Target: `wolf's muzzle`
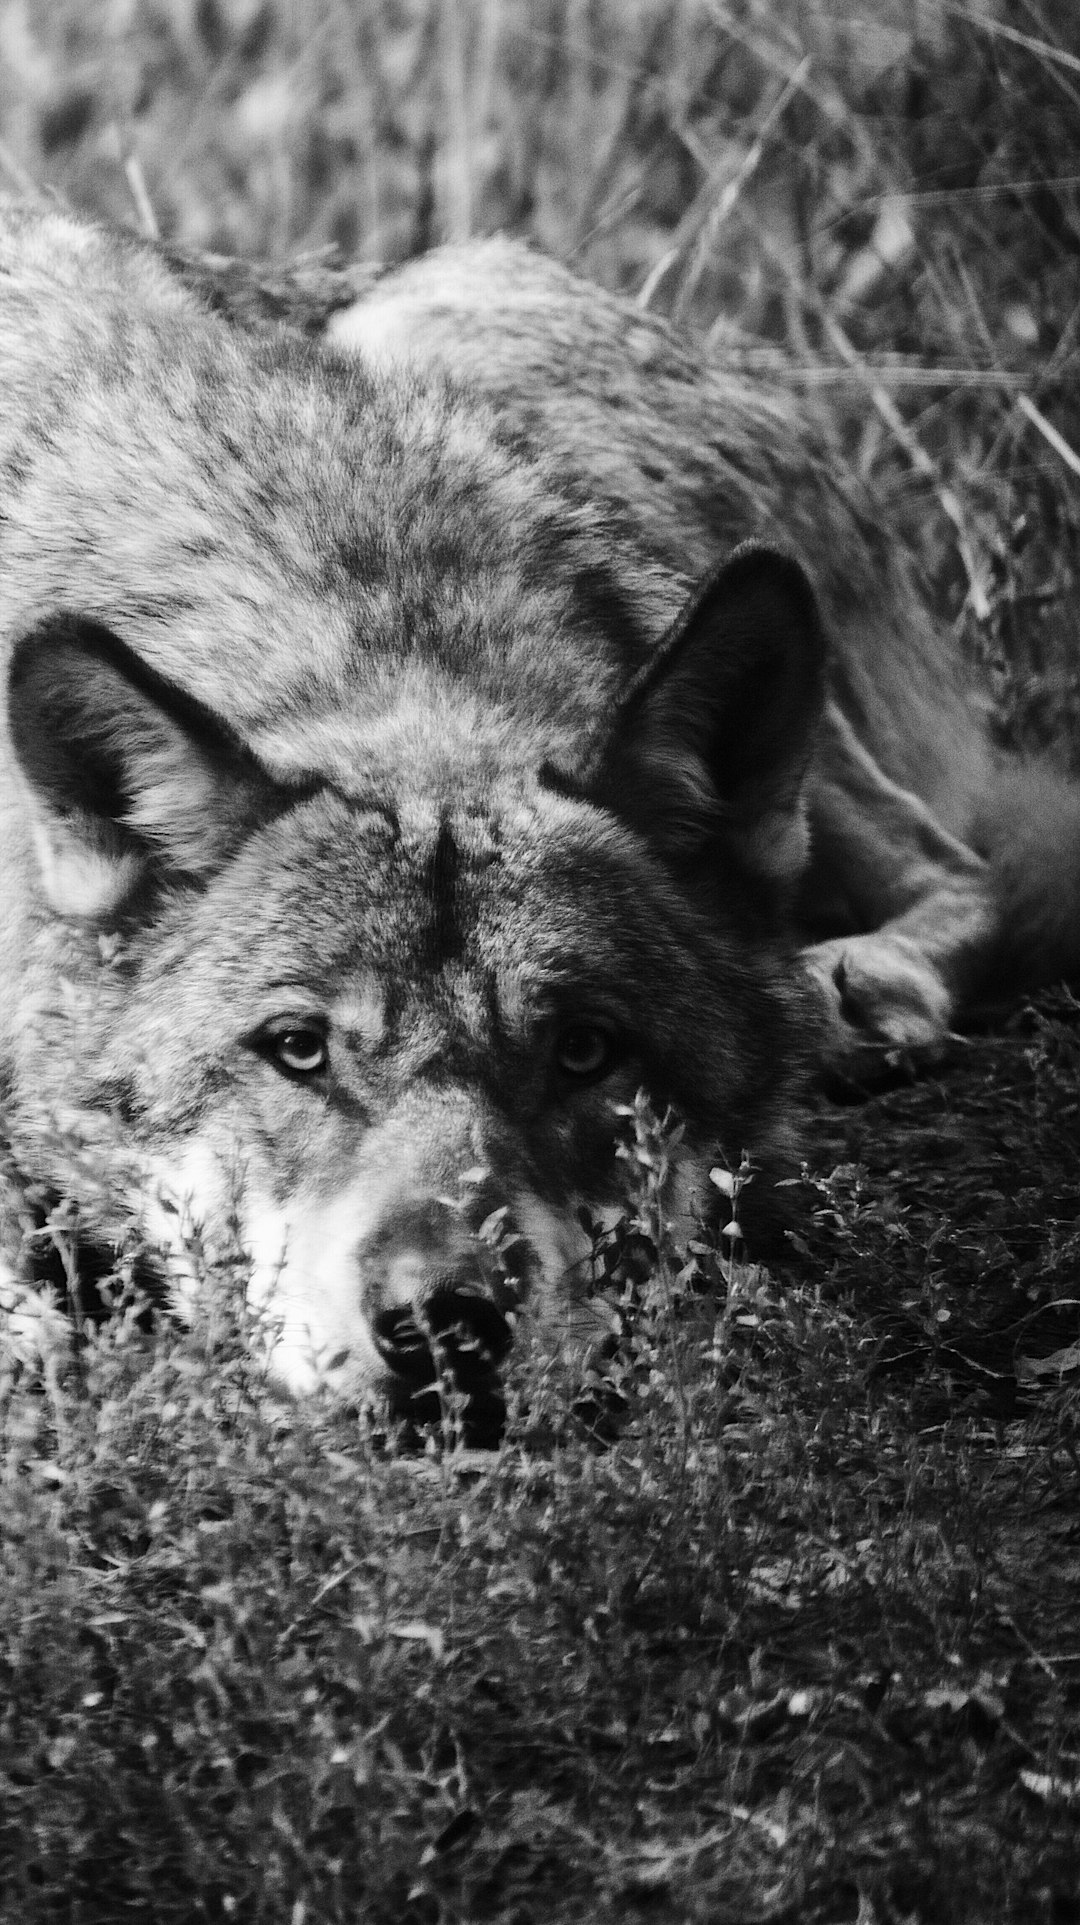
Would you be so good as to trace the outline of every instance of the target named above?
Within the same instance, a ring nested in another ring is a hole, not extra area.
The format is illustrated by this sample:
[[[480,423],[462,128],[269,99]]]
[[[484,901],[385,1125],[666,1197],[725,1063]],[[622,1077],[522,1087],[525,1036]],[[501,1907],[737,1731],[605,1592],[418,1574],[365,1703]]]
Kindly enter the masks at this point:
[[[474,1445],[497,1443],[505,1415],[505,1403],[498,1385],[498,1369],[512,1346],[512,1331],[507,1317],[487,1297],[455,1287],[435,1288],[419,1310],[399,1306],[379,1312],[372,1323],[373,1340],[390,1377],[388,1388],[392,1410],[419,1425],[438,1420],[443,1411],[437,1386],[445,1375],[466,1400],[462,1419],[466,1440]]]

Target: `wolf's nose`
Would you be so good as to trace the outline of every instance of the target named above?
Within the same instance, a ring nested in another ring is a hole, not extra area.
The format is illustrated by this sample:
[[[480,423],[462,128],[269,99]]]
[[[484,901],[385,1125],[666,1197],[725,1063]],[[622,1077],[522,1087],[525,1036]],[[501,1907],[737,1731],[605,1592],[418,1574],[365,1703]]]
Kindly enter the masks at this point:
[[[483,1369],[490,1370],[501,1362],[511,1347],[512,1333],[507,1317],[490,1300],[475,1293],[452,1288],[436,1291],[426,1307],[426,1323],[431,1334],[449,1354],[456,1370],[463,1359],[472,1358]]]
[[[382,1360],[394,1374],[419,1385],[433,1382],[437,1373],[436,1350],[447,1364],[459,1385],[467,1391],[474,1383],[489,1377],[511,1348],[512,1335],[508,1320],[493,1303],[476,1293],[453,1288],[434,1290],[420,1311],[409,1308],[392,1308],[379,1313],[372,1322],[373,1337]]]

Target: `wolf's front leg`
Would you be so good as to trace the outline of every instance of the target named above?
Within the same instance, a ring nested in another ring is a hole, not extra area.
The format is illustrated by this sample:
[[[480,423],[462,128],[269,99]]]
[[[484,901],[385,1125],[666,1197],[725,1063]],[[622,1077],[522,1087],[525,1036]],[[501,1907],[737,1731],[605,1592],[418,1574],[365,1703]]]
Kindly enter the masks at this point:
[[[846,1076],[861,1078],[898,1053],[925,1056],[939,1052],[983,971],[992,944],[993,920],[986,862],[965,843],[942,828],[925,802],[890,778],[842,715],[831,709],[826,719],[823,748],[812,776],[809,801],[814,851],[802,906],[807,925],[848,931],[809,945],[804,956],[826,1005],[826,1065]]]

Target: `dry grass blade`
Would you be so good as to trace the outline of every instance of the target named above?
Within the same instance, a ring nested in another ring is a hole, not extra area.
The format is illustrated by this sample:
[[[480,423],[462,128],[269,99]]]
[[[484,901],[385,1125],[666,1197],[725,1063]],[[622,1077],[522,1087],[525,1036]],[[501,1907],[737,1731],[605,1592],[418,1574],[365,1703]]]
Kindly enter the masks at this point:
[[[1038,408],[1027,394],[1020,394],[1017,398],[1017,407],[1051,446],[1073,473],[1080,476],[1080,457],[1067,441]]]

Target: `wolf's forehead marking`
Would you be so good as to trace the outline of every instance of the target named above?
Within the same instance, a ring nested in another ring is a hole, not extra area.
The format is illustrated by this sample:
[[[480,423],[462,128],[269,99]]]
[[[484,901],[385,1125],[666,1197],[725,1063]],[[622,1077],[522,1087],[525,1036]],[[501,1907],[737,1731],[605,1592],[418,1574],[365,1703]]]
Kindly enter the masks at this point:
[[[440,823],[437,835],[426,865],[425,889],[430,905],[430,926],[428,938],[433,961],[442,964],[459,958],[463,948],[463,934],[458,913],[457,893],[461,862],[461,857],[450,822],[444,817]]]
[[[481,803],[457,802],[438,795],[405,798],[398,802],[396,819],[402,843],[418,861],[433,865],[438,860],[456,865],[459,854],[468,864],[480,866],[492,860],[498,852],[499,837],[494,817]]]
[[[493,819],[480,808],[452,804],[440,798],[413,799],[399,817],[400,842],[408,855],[418,887],[419,922],[416,931],[416,944],[428,968],[442,969],[463,959],[475,911],[469,884],[498,857],[498,839]]]

